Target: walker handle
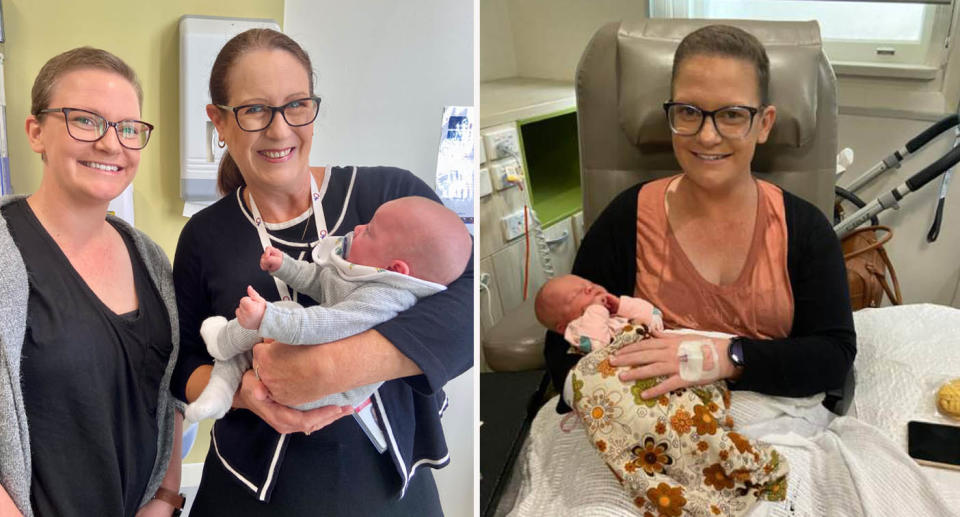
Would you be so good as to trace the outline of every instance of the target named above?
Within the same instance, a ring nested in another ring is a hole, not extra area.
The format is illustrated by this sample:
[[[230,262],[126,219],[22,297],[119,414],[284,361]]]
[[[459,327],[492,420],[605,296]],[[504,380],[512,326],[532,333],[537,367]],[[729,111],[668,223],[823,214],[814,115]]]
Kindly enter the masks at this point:
[[[946,154],[933,163],[907,179],[905,183],[910,191],[915,191],[922,187],[927,183],[940,175],[960,161],[960,147],[954,147]]]
[[[958,125],[958,114],[952,114],[940,120],[906,143],[905,147],[910,154],[914,152],[945,131],[953,127]]]

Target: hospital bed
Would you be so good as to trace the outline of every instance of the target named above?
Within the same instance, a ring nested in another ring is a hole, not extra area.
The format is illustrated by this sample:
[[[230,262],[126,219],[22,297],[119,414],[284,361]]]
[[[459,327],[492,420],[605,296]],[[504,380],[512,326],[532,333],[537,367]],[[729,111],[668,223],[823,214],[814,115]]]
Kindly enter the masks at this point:
[[[855,315],[859,352],[845,388],[829,395],[826,411],[823,395],[807,399],[782,399],[734,391],[732,412],[738,426],[781,447],[791,463],[791,481],[786,502],[757,505],[749,515],[859,515],[865,506],[869,515],[949,515],[947,508],[960,509],[960,473],[915,465],[906,454],[906,421],[932,401],[928,383],[947,376],[960,376],[960,353],[947,354],[960,334],[960,310],[928,304],[858,311]],[[612,198],[631,185],[678,171],[661,105],[669,96],[672,56],[681,37],[712,20],[643,20],[606,24],[591,39],[579,63],[576,80],[584,222],[587,228]],[[767,143],[758,147],[753,163],[755,174],[811,202],[828,216],[833,210],[837,144],[836,78],[822,51],[817,23],[738,21],[726,22],[749,30],[766,45],[771,65],[770,96],[777,109],[777,121]],[[634,515],[635,508],[590,444],[576,418],[555,414],[556,400],[549,400],[536,415],[495,515]],[[527,336],[511,345],[499,344],[527,368],[543,343]],[[896,506],[898,502],[913,502],[913,507]]]

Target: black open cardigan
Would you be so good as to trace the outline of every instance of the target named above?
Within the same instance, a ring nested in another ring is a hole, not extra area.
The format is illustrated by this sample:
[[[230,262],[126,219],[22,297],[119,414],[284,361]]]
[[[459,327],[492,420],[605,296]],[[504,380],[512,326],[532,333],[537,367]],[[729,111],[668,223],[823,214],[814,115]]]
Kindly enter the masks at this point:
[[[856,353],[856,342],[845,267],[839,242],[827,219],[813,204],[783,191],[788,243],[788,272],[794,299],[794,314],[792,327],[788,337],[780,339],[745,339],[743,346],[745,366],[741,377],[729,387],[775,395],[801,397],[842,387]],[[626,189],[611,202],[592,225],[582,241],[571,272],[603,286],[614,295],[633,295],[636,276],[636,234],[637,200],[642,183]],[[561,393],[568,372],[582,356],[566,353],[569,347],[561,335],[548,330],[545,345],[546,363],[555,387]],[[557,410],[563,413],[571,410],[561,398]]]

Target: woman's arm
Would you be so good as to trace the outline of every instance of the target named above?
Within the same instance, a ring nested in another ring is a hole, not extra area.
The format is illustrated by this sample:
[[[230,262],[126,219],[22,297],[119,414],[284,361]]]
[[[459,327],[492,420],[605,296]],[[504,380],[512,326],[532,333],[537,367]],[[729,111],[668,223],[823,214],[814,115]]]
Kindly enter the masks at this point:
[[[161,482],[161,487],[176,493],[180,493],[181,475],[182,427],[183,417],[179,411],[175,411],[174,431],[174,438],[170,461],[164,478]],[[152,499],[137,511],[136,517],[168,517],[172,515],[174,508],[167,502],[157,499]],[[5,515],[2,511],[0,515]]]
[[[209,371],[212,367],[212,359],[207,352],[199,331],[203,320],[213,313],[208,295],[205,290],[200,253],[203,239],[196,236],[195,220],[190,220],[180,234],[173,264],[173,278],[177,304],[180,338],[180,347],[176,365],[171,380],[171,391],[176,398],[187,403],[194,401],[209,379]],[[197,376],[204,368],[207,374]]]
[[[378,382],[417,375],[423,373],[418,365],[404,354],[376,330],[367,331],[335,342],[314,346],[294,346],[276,342],[265,342],[255,346],[253,364],[258,368],[263,385],[268,388],[272,399],[285,405],[296,405],[315,400],[327,395]],[[308,384],[300,381],[305,379],[312,379]]]
[[[614,198],[590,227],[581,243],[571,272],[596,283],[615,295],[632,295],[636,271],[636,230],[637,196],[642,185],[638,184],[626,190]],[[547,367],[557,392],[562,392],[569,371],[582,356],[568,353],[569,345],[560,334],[547,330],[544,351]],[[556,411],[563,413],[571,410],[561,397]]]
[[[856,354],[856,341],[845,266],[839,241],[826,218],[816,207],[784,191],[788,231],[788,267],[795,305],[793,326],[789,338],[773,340],[744,340],[743,347],[745,366],[742,376],[732,388],[785,396],[807,396],[842,386]]]
[[[305,402],[367,384],[401,378],[419,393],[435,393],[449,380],[461,374],[473,365],[473,259],[472,255],[464,273],[442,292],[420,300],[411,308],[366,332],[321,346],[307,346],[295,351],[282,344],[258,345],[255,349],[255,362],[273,397],[284,404]],[[378,178],[380,191],[375,202],[368,198],[351,200],[370,214],[382,203],[395,198],[414,195],[440,202],[430,187],[408,172],[395,169],[367,171]]]
[[[0,515],[15,517],[22,517],[22,514],[16,506],[12,499],[3,487],[0,485]]]
[[[790,336],[779,339],[742,339],[744,367],[735,369],[727,356],[729,339],[706,338],[714,341],[720,366],[719,378],[735,379],[730,388],[755,391],[765,394],[796,397],[813,395],[830,389],[842,387],[856,353],[856,344],[845,269],[839,242],[825,217],[812,205],[784,192],[788,231],[788,267],[794,300],[794,320]],[[617,366],[633,366],[631,370],[621,374],[621,379],[628,381],[662,375],[669,378],[644,393],[644,398],[653,398],[676,388],[705,383],[686,381],[680,378],[677,350],[682,341],[705,338],[691,335],[680,336],[663,334],[622,348],[610,362]]]

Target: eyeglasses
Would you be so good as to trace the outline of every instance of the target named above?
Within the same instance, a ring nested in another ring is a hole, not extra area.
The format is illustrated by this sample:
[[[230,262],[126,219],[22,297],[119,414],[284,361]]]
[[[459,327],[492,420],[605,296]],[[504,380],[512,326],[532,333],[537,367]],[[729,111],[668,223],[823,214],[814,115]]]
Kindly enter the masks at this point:
[[[249,132],[263,131],[269,127],[273,120],[276,113],[280,112],[286,123],[292,127],[299,127],[311,124],[318,116],[320,97],[310,97],[291,101],[281,106],[271,106],[263,104],[252,104],[237,106],[215,105],[222,109],[229,109],[233,111],[240,129]]]
[[[109,121],[100,115],[86,110],[71,108],[50,108],[41,110],[40,114],[57,112],[63,114],[68,134],[76,140],[84,142],[95,142],[101,139],[106,134],[109,127],[114,127],[119,142],[123,147],[133,150],[140,150],[146,146],[154,126],[148,123],[137,120],[123,120],[115,122]]]
[[[705,120],[709,117],[712,121],[715,129],[719,135],[731,139],[738,139],[743,138],[750,132],[755,115],[759,112],[760,108],[736,105],[724,107],[713,111],[704,110],[694,105],[674,102],[666,102],[663,106],[666,113],[670,128],[673,133],[682,136],[689,136],[696,135],[701,130]]]

